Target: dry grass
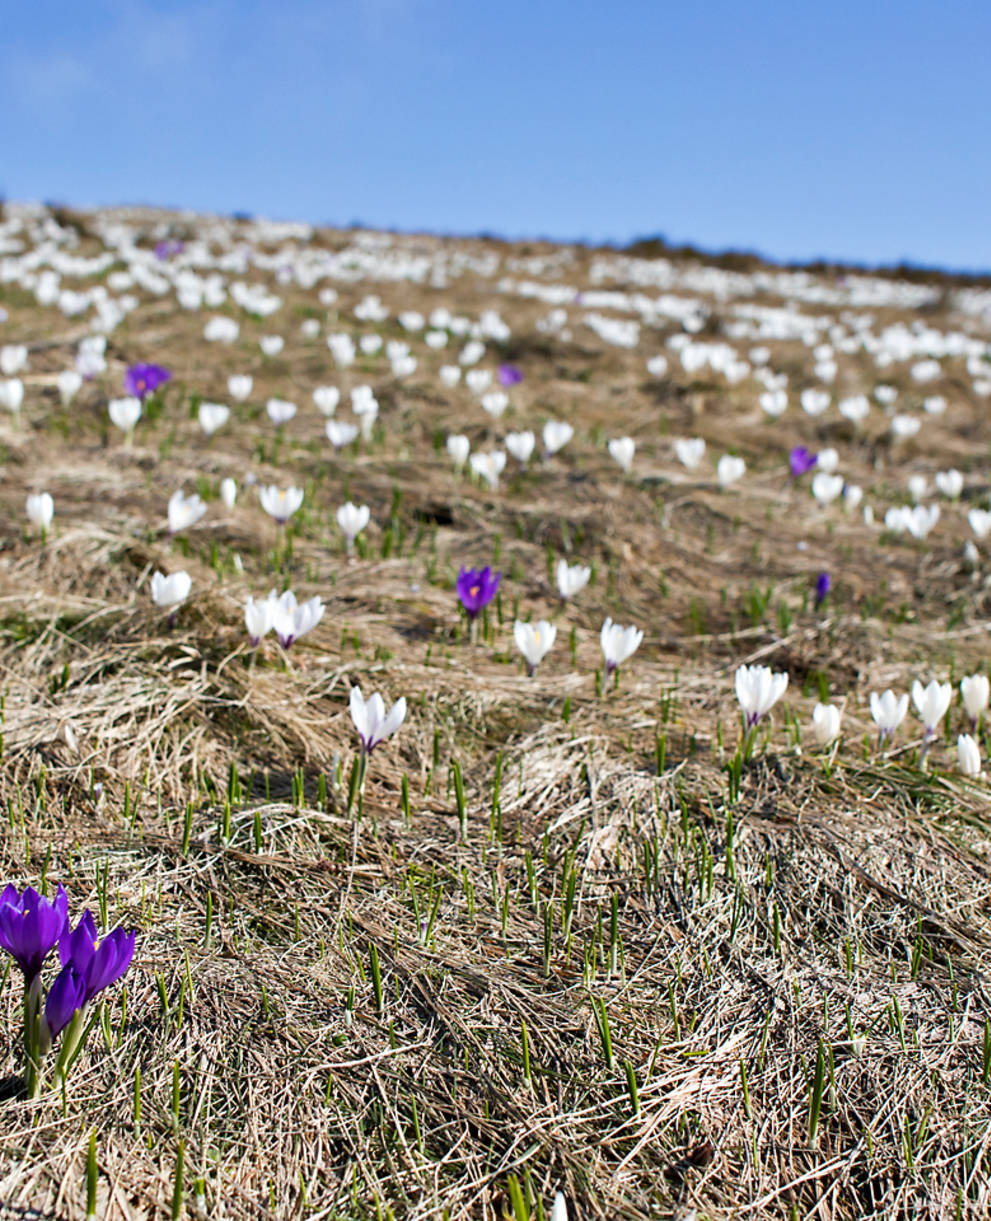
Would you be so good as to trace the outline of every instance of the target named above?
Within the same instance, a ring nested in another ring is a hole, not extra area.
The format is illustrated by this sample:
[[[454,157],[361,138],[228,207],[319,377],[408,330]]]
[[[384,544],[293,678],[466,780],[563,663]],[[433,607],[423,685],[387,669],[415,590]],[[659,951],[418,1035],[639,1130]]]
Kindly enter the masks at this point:
[[[125,450],[104,422],[105,390],[90,384],[66,411],[53,387],[85,329],[0,286],[10,316],[1,337],[32,346],[23,423],[1,426],[0,662],[3,688],[2,878],[65,883],[76,911],[106,890],[109,920],[139,929],[135,964],[72,1076],[68,1095],[26,1103],[10,1081],[0,1108],[0,1217],[84,1216],[87,1136],[97,1130],[101,1218],[168,1216],[180,1142],[185,1148],[185,1208],[213,1217],[503,1217],[515,1177],[537,1217],[561,1186],[576,1218],[982,1217],[991,1206],[991,1092],[987,1038],[991,903],[987,789],[953,774],[957,712],[922,772],[905,728],[888,760],[867,747],[869,691],[984,666],[988,592],[958,561],[964,511],[951,506],[926,545],[891,540],[788,485],[783,458],[790,443],[838,444],[845,472],[879,502],[910,473],[958,464],[978,495],[989,424],[963,378],[942,387],[951,405],[921,443],[893,453],[877,424],[860,438],[791,410],[777,425],[756,408],[753,387],[645,376],[642,363],[674,325],[624,353],[574,322],[571,342],[534,331],[546,309],[470,272],[441,290],[408,283],[341,283],[336,328],[399,337],[400,308],[501,309],[515,332],[504,350],[527,374],[504,425],[491,423],[463,390],[442,393],[434,370],[453,355],[418,349],[419,372],[397,384],[380,356],[340,376],[321,340],[302,342],[298,325],[317,294],[278,286],[287,304],[267,323],[245,318],[234,349],[202,342],[203,316],[151,297],[110,338],[112,381],[135,359],[158,359],[176,371],[161,415]],[[561,456],[491,493],[454,477],[434,435],[464,429],[476,445],[553,414],[571,420],[577,436]],[[272,572],[275,530],[246,489],[230,514],[214,499],[204,520],[178,542],[164,532],[167,496],[251,471],[261,480],[306,487],[288,570]],[[748,659],[789,671],[790,690],[732,802],[726,773],[739,733],[731,674]],[[284,660],[273,643],[250,660],[241,605],[281,579],[328,602],[324,622]],[[345,699],[353,682],[411,703],[404,729],[374,754],[360,814],[346,805],[355,742]],[[384,429],[368,448],[334,458],[308,394],[316,383],[376,385]],[[484,637],[472,645],[457,625],[453,583],[459,564],[494,562],[506,575]],[[747,457],[749,476],[730,493],[675,468],[669,438],[697,434]],[[189,415],[189,393],[225,401],[228,372],[255,372],[252,401],[208,444]],[[647,638],[614,687],[595,693],[603,615],[644,626]],[[823,681],[845,705],[844,738],[832,764],[796,746]],[[530,680],[514,655],[510,626],[519,612],[559,616],[558,645]],[[151,572],[188,568],[195,590],[171,632],[148,596]],[[366,555],[347,561],[332,516],[348,496],[373,507]],[[550,556],[593,562],[595,581],[562,612],[549,579]],[[24,494],[44,487],[56,498],[56,527],[44,546],[21,531]],[[601,435],[637,438],[636,474],[624,479],[603,452]],[[382,327],[355,325],[350,310],[371,287],[393,310]],[[302,406],[279,440],[259,407],[273,393]],[[6,1062],[15,1065],[18,989],[0,992]],[[863,356],[841,359],[841,385],[869,389],[876,376]],[[808,593],[821,567],[837,582],[825,612],[812,612]],[[774,367],[808,375],[805,348],[779,344]],[[825,1089],[817,1129],[810,1133],[810,1092],[821,1054]],[[279,330],[288,342],[278,359],[261,358],[255,337]],[[591,253],[574,251],[565,279],[584,285]],[[461,835],[453,773],[464,776],[467,835]],[[431,252],[442,244],[423,237],[399,245]],[[911,313],[877,310],[877,327]],[[448,243],[478,257],[493,246]]]

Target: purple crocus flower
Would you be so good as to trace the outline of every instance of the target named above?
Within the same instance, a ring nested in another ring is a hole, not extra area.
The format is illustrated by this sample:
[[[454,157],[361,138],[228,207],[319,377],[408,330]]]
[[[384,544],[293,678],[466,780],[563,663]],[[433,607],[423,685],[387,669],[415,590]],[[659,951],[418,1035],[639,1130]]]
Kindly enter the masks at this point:
[[[182,252],[184,248],[183,242],[175,239],[169,239],[158,242],[154,248],[155,257],[162,261]]]
[[[523,374],[517,366],[510,364],[504,364],[499,366],[497,375],[499,383],[504,387],[510,387],[519,384],[523,379]]]
[[[789,452],[789,465],[792,478],[797,478],[811,470],[817,464],[817,455],[809,450],[804,446],[796,446]]]
[[[83,1007],[85,1000],[85,985],[73,966],[70,964],[65,966],[56,978],[47,995],[44,1012],[45,1022],[50,1040],[54,1040],[71,1021],[76,1012]]]
[[[90,911],[85,910],[75,929],[59,940],[59,957],[63,968],[72,968],[81,980],[83,987],[83,1003],[87,1003],[98,993],[115,982],[125,973],[133,957],[135,933],[126,934],[123,929],[115,929],[98,942],[95,920]]]
[[[126,394],[137,397],[143,400],[146,396],[153,393],[163,384],[171,379],[171,372],[164,367],[148,363],[140,363],[130,366],[126,371],[123,383]]]
[[[815,587],[815,609],[819,609],[825,600],[831,588],[831,579],[828,572],[824,571],[818,574]]]
[[[457,581],[457,590],[460,601],[471,620],[475,619],[478,614],[494,597],[497,591],[501,577],[501,573],[492,574],[491,567],[487,566],[481,570],[462,568],[459,573]]]
[[[13,885],[8,885],[0,895],[0,946],[14,958],[29,984],[39,975],[45,959],[68,928],[67,894],[60,883],[53,902],[41,895],[31,887],[26,887],[21,895]]]

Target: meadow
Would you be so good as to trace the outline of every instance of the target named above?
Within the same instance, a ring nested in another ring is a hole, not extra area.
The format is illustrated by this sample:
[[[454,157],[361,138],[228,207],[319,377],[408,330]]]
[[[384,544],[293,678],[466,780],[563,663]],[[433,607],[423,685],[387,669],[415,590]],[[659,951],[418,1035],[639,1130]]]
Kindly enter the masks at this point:
[[[140,209],[97,211],[7,204],[0,228],[0,886],[66,896],[72,924],[89,909],[100,938],[134,933],[133,961],[84,1008],[90,1031],[64,1079],[49,1060],[24,1076],[22,967],[8,954],[0,962],[0,1218],[549,1218],[558,1192],[571,1219],[979,1218],[991,1211],[991,849],[984,683],[991,616],[991,281],[822,267],[791,269],[645,244],[628,251],[344,230]],[[776,679],[774,707],[740,707],[738,668],[764,665]],[[352,691],[402,707],[373,748]],[[618,667],[602,651],[605,620],[632,632]],[[52,1003],[59,962],[54,950],[38,977]]]

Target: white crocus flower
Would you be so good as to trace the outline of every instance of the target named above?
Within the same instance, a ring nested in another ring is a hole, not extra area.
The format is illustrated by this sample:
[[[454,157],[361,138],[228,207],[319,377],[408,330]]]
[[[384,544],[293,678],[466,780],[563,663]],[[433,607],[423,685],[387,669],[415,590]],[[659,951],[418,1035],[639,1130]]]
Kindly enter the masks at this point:
[[[472,472],[478,477],[485,480],[493,490],[498,486],[499,478],[505,466],[506,458],[505,452],[500,450],[471,453],[469,461]]]
[[[554,455],[566,445],[573,437],[574,429],[569,423],[562,421],[550,420],[545,423],[542,433],[543,444],[548,455]]]
[[[443,365],[439,371],[439,376],[442,383],[448,388],[452,388],[458,384],[461,379],[462,371],[459,366],[451,365]]]
[[[16,415],[20,412],[24,395],[24,385],[20,378],[12,378],[0,382],[0,405],[11,413]]]
[[[494,390],[483,395],[480,400],[482,408],[493,418],[498,418],[502,416],[509,404],[509,396],[504,391]]]
[[[565,1198],[562,1192],[558,1191],[555,1196],[550,1221],[569,1221],[568,1216],[568,1212]]]
[[[318,409],[324,416],[329,417],[333,416],[340,401],[340,391],[336,386],[323,385],[315,388],[311,394]]]
[[[211,436],[229,420],[230,410],[227,405],[213,402],[202,402],[198,409],[198,420],[201,427],[207,436]]]
[[[334,419],[329,419],[325,425],[326,436],[337,451],[357,440],[359,433],[358,426],[351,422]]]
[[[336,519],[339,527],[345,536],[347,550],[349,554],[353,551],[356,537],[368,525],[370,518],[370,508],[366,505],[358,506],[349,501],[337,508]]]
[[[958,470],[952,468],[946,471],[937,472],[934,478],[935,485],[940,493],[949,499],[957,499],[961,494],[964,484],[963,474]]]
[[[237,485],[235,480],[231,477],[226,477],[221,481],[220,488],[220,496],[225,506],[228,510],[232,510],[235,506],[237,495]]]
[[[487,390],[491,383],[492,377],[491,370],[471,369],[465,374],[465,382],[469,390],[478,395],[482,395]]]
[[[979,746],[975,738],[967,734],[960,734],[957,739],[958,761],[958,767],[961,774],[970,777],[978,777],[981,773],[981,762]]]
[[[10,377],[26,368],[28,352],[26,345],[6,345],[0,348],[0,372],[6,377]]]
[[[453,463],[456,470],[460,471],[468,459],[470,451],[470,440],[465,434],[449,434],[446,440],[446,451]]]
[[[274,603],[272,610],[272,626],[283,648],[287,649],[297,640],[312,630],[321,620],[326,609],[321,599],[315,596],[303,603],[298,603],[292,591],[286,590]]]
[[[607,617],[600,631],[600,642],[605,662],[607,675],[612,673],[633,654],[642,642],[644,633],[633,624],[623,628]]]
[[[207,505],[197,493],[186,496],[181,489],[173,493],[168,502],[168,528],[170,533],[174,534],[184,530],[196,523],[206,513]]]
[[[968,522],[973,532],[978,539],[985,539],[991,531],[991,511],[978,508],[973,508],[968,511]]]
[[[607,446],[609,454],[625,473],[630,473],[635,453],[635,441],[627,436],[619,438],[610,439]]]
[[[157,570],[151,578],[151,595],[155,605],[165,609],[177,606],[188,598],[191,590],[191,579],[187,571],[181,570],[168,576]]]
[[[819,746],[825,747],[832,743],[839,736],[841,724],[841,713],[839,708],[831,704],[817,703],[813,710],[812,722],[814,735]]]
[[[788,407],[788,396],[786,391],[781,389],[763,391],[758,400],[760,406],[765,413],[773,418],[779,418]]]
[[[83,380],[81,374],[74,369],[67,369],[60,372],[57,377],[56,383],[61,402],[66,406],[70,404],[82,386]]]
[[[726,454],[719,459],[716,472],[718,481],[721,487],[725,488],[737,481],[745,474],[746,466],[744,459],[736,455]]]
[[[862,394],[843,398],[838,404],[838,411],[847,420],[855,424],[861,422],[870,412],[870,403],[867,397]]]
[[[27,495],[25,509],[27,518],[31,525],[39,529],[44,536],[53,518],[54,510],[54,504],[52,496],[46,492]]]
[[[250,395],[253,388],[253,378],[249,375],[240,375],[236,374],[228,377],[227,385],[229,393],[234,400],[238,402],[244,402]]]
[[[917,678],[913,684],[911,692],[914,705],[925,727],[925,737],[930,737],[935,733],[940,721],[945,716],[952,698],[952,687],[950,683],[940,683],[934,679],[925,688]]]
[[[578,592],[588,584],[591,574],[591,567],[578,564],[569,566],[565,559],[559,558],[556,567],[556,584],[561,597],[564,601]]]
[[[511,432],[506,435],[504,443],[507,451],[519,463],[521,467],[525,467],[531,456],[535,447],[536,439],[533,431],[526,430],[517,432]]]
[[[297,407],[295,403],[272,396],[267,402],[266,407],[267,413],[272,422],[279,426],[283,425],[294,417],[297,411]]]
[[[906,692],[897,697],[891,689],[887,689],[880,695],[872,691],[870,698],[870,707],[873,719],[878,726],[881,744],[896,731],[904,719],[908,709],[909,697]]]
[[[517,620],[514,623],[514,641],[527,662],[529,675],[533,674],[537,666],[553,645],[556,637],[556,626],[543,619],[534,624]]]
[[[831,400],[830,392],[813,388],[801,391],[800,400],[801,407],[809,416],[816,417],[820,415],[829,407]]]
[[[142,414],[142,405],[140,399],[135,396],[128,396],[119,398],[111,399],[108,404],[108,413],[113,424],[123,432],[130,433],[134,428]]]
[[[987,708],[991,691],[991,685],[987,676],[979,673],[962,678],[960,685],[960,691],[965,709],[975,730],[980,719],[982,712]]]
[[[264,355],[268,357],[273,357],[279,354],[283,350],[284,344],[284,337],[277,335],[266,335],[259,338],[259,345]]]
[[[741,665],[735,672],[735,686],[736,694],[745,718],[746,730],[748,736],[760,721],[783,695],[788,685],[788,674],[784,672],[773,672],[769,667],[761,665]]]
[[[404,697],[400,697],[386,715],[384,702],[380,694],[374,693],[365,701],[360,687],[356,686],[351,688],[349,707],[351,718],[359,737],[363,755],[370,754],[381,741],[397,732],[404,721],[406,713],[406,702]]]
[[[706,444],[703,438],[694,438],[692,439],[679,439],[674,442],[674,450],[679,461],[689,470],[694,470],[699,466],[705,454]]]
[[[812,494],[820,506],[825,506],[834,500],[841,494],[844,484],[843,476],[836,474],[832,474],[826,471],[818,471],[813,478],[811,485]]]
[[[249,596],[245,605],[245,624],[249,635],[251,646],[255,649],[273,625],[275,607],[278,600],[273,591],[267,598],[257,600]]]
[[[300,507],[304,498],[303,489],[293,486],[283,490],[274,485],[264,485],[259,490],[259,500],[263,509],[281,525],[285,525],[289,519]]]

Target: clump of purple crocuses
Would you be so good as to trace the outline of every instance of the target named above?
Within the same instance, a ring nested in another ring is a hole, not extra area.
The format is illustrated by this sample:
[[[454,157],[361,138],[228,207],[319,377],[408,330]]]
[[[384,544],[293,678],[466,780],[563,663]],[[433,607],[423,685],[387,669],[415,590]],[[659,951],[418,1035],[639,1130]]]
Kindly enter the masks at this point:
[[[123,383],[125,393],[143,400],[147,396],[156,392],[159,387],[171,379],[171,372],[165,367],[150,363],[139,363],[129,367],[125,373]]]
[[[474,630],[474,626],[478,615],[493,599],[497,592],[501,577],[501,572],[493,573],[489,565],[480,570],[462,567],[457,578],[457,594]]]
[[[36,1098],[42,1089],[45,1063],[57,1038],[62,1037],[52,1076],[54,1084],[62,1084],[89,1030],[88,1008],[92,999],[124,975],[133,957],[135,934],[117,928],[99,939],[93,915],[86,909],[73,930],[68,917],[68,898],[61,884],[52,900],[28,885],[21,893],[10,883],[0,893],[0,947],[10,954],[22,973],[24,981],[24,1080],[28,1097]],[[44,995],[42,972],[46,960],[56,945],[61,969]]]

